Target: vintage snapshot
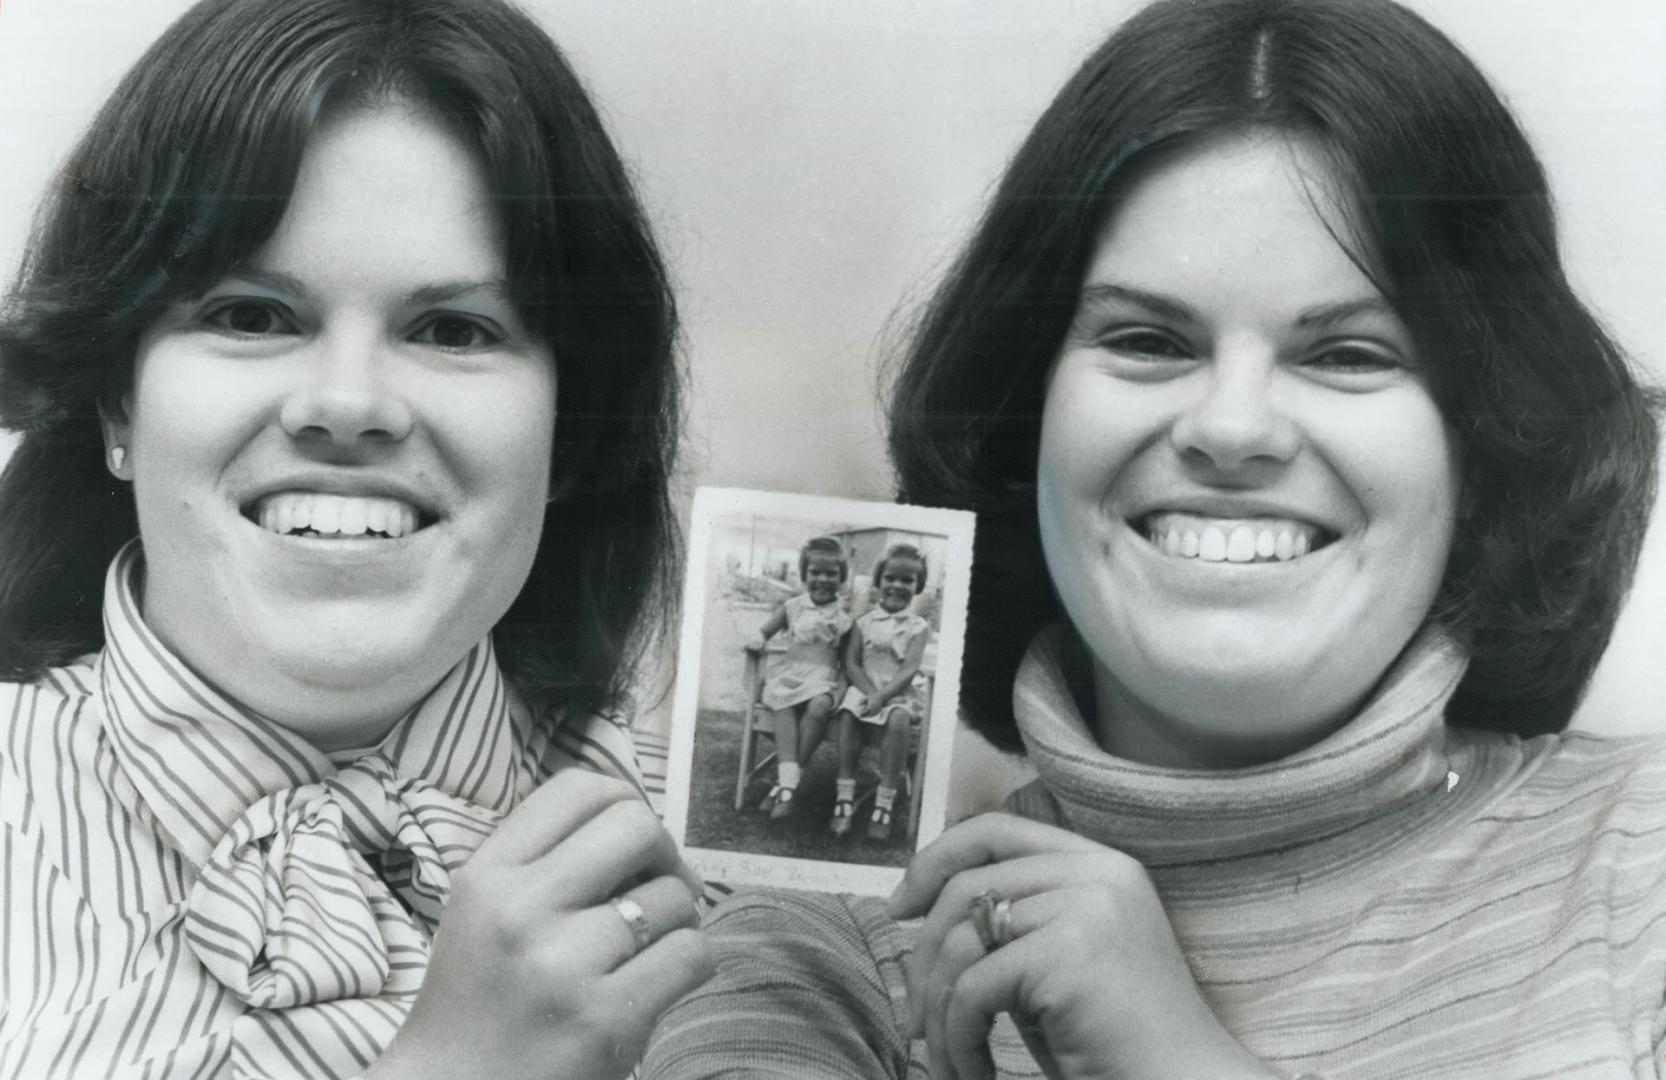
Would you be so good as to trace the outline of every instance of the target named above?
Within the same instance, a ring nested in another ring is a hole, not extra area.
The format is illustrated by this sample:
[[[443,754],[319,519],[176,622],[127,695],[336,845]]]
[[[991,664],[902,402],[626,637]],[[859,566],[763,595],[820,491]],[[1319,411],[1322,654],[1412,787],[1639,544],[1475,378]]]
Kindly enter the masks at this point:
[[[696,494],[686,575],[679,665],[667,786],[667,825],[695,868],[717,880],[853,892],[884,892],[894,887],[911,854],[942,831],[962,652],[973,516],[964,512],[737,489],[703,488]]]

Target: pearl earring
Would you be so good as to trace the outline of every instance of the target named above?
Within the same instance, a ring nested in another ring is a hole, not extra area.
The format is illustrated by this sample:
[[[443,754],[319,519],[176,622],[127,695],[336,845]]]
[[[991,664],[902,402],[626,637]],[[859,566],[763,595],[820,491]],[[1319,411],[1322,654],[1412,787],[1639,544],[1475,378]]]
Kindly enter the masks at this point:
[[[112,447],[110,454],[111,461],[113,469],[118,472],[124,468],[126,457],[126,451],[124,447],[117,445]]]

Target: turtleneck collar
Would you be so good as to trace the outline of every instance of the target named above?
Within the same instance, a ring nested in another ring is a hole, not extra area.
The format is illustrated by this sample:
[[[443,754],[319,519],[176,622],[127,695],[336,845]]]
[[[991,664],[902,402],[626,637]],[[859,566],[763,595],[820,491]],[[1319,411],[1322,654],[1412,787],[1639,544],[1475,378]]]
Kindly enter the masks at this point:
[[[1152,867],[1249,856],[1324,839],[1442,787],[1448,771],[1443,710],[1467,664],[1461,649],[1438,628],[1428,628],[1410,643],[1354,718],[1331,736],[1289,757],[1255,767],[1213,771],[1153,767],[1115,757],[1100,749],[1076,703],[1066,674],[1080,645],[1067,627],[1055,626],[1037,636],[1020,667],[1014,686],[1015,716],[1031,762],[1066,823],[1076,831],[1129,854]]]
[[[335,775],[340,765],[299,736],[238,704],[195,674],[152,633],[141,618],[136,586],[143,554],[136,540],[117,554],[106,577],[104,612],[106,647],[98,662],[97,679],[113,751],[157,821],[191,863],[201,865],[238,816],[263,797]],[[419,779],[487,810],[506,812],[535,783],[534,769],[521,750],[526,743],[527,712],[498,667],[489,636],[466,655],[426,697],[365,753],[378,752],[400,777]]]

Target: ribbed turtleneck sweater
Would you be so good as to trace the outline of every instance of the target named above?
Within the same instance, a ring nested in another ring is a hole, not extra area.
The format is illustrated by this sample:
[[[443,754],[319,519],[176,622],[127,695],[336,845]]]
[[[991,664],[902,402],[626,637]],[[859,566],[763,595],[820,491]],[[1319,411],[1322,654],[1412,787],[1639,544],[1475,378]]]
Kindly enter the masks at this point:
[[[1448,726],[1443,709],[1465,666],[1458,650],[1434,631],[1413,643],[1354,718],[1332,736],[1290,757],[1254,768],[1209,772],[1150,767],[1101,751],[1071,692],[1074,641],[1060,630],[1036,640],[1015,681],[1014,710],[1038,781],[1014,795],[1010,809],[1072,830],[1140,859],[1151,875],[1200,988],[1229,1032],[1274,1069],[1341,1079],[1453,1077],[1499,1078],[1656,1077],[1666,1073],[1666,743],[1568,734],[1525,740]],[[708,921],[720,952],[719,977],[667,1015],[647,1061],[646,1076],[659,1080],[701,1077],[926,1077],[922,1053],[896,1033],[906,1013],[902,973],[909,932],[886,917],[878,900],[762,891],[733,898]],[[1003,1017],[992,1040],[1001,1078],[1042,1076]]]

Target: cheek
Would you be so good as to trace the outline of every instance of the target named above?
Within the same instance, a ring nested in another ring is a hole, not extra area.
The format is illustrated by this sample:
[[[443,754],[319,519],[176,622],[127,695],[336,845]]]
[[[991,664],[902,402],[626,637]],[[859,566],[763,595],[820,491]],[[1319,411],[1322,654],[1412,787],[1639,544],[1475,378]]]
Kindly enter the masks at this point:
[[[1461,486],[1462,461],[1458,440],[1425,396],[1420,395],[1375,423],[1333,431],[1330,446],[1342,448],[1338,461],[1380,542],[1373,546],[1381,558],[1401,564],[1419,582],[1433,577],[1429,590],[1437,586],[1453,536]],[[1361,432],[1375,433],[1375,438],[1363,438]],[[1415,582],[1405,581],[1398,586],[1404,589]]]
[[[141,348],[136,362],[133,385],[122,401],[129,425],[128,436],[135,453],[135,469],[141,462],[214,440],[217,431],[234,423],[237,415],[244,411],[238,402],[228,397],[225,378],[214,365],[201,362],[187,349],[170,348],[165,344]]]
[[[210,502],[210,492],[273,416],[278,395],[268,379],[164,341],[138,356],[132,389],[121,401],[127,419],[123,429],[135,494],[141,516],[151,528],[168,528],[171,524],[161,516],[189,510]]]
[[[1036,479],[1036,507],[1047,564],[1055,581],[1065,589],[1065,580],[1105,560],[1110,532],[1117,527],[1117,486],[1130,468],[1138,452],[1122,440],[1103,409],[1085,407],[1069,393],[1050,395],[1041,433]]]
[[[483,393],[465,396],[461,393],[438,405],[434,415],[448,434],[447,442],[465,459],[474,482],[488,489],[497,489],[515,503],[505,509],[526,516],[541,516],[549,481],[556,423],[554,390],[552,381],[528,378],[506,382]],[[536,494],[535,505],[527,505],[526,499]]]
[[[1169,397],[1119,381],[1091,366],[1095,361],[1072,351],[1061,358],[1048,388],[1042,413],[1037,466],[1037,482],[1050,488],[1057,498],[1074,502],[1076,511],[1090,510],[1107,499],[1114,499],[1116,484],[1141,460],[1144,451],[1157,441],[1173,418],[1173,404]]]

